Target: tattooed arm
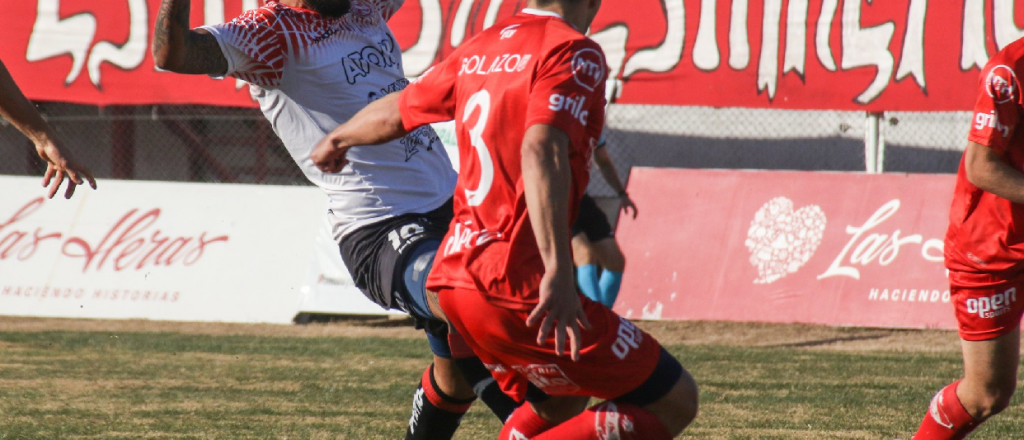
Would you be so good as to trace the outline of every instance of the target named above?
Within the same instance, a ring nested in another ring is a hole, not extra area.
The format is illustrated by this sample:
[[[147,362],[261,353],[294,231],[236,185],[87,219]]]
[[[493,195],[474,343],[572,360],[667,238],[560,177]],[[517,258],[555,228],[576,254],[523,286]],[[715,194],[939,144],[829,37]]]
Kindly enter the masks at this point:
[[[157,17],[154,33],[152,51],[157,67],[177,73],[196,74],[223,75],[227,71],[228,63],[215,37],[203,29],[189,30],[190,0],[162,0]]]

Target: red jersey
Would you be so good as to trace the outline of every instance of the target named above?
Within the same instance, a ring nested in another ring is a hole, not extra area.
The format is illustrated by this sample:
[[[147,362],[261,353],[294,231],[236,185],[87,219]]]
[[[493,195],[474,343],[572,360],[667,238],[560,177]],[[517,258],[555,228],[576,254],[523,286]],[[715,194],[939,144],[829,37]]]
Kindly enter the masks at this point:
[[[961,159],[954,196],[950,212],[950,224],[945,241],[945,260],[947,269],[964,272],[1010,274],[1024,270],[1024,206],[982,190],[970,183],[966,176],[964,159]],[[969,140],[992,149],[1008,164],[1019,172],[1024,171],[1024,136],[1015,130],[1021,119],[1022,101],[1018,76],[1024,69],[1024,38],[1010,44],[990,59],[980,76],[978,98],[974,111]]]
[[[570,139],[569,156],[572,178],[568,224],[574,221],[580,199],[588,183],[590,155],[604,124],[604,86],[607,69],[601,47],[554,13],[528,9],[487,29],[459,47],[449,57],[406,88],[399,102],[403,123],[407,131],[429,122],[455,119],[461,171],[454,195],[454,219],[437,255],[427,286],[432,289],[455,288],[479,291],[493,304],[517,310],[531,309],[538,301],[538,285],[545,271],[528,214],[521,170],[521,148],[526,129],[535,124],[548,124],[565,132]]]

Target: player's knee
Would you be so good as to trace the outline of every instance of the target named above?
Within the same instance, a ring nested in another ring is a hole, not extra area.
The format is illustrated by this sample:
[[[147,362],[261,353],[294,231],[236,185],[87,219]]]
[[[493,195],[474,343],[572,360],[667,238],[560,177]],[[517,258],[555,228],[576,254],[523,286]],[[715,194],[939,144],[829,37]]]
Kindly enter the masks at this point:
[[[679,379],[669,392],[660,400],[650,405],[647,409],[656,416],[673,436],[680,434],[696,417],[698,413],[699,395],[697,384],[690,374],[684,369]]]
[[[625,267],[626,262],[625,257],[614,238],[610,238],[605,240],[602,240],[600,248],[600,263],[604,269],[616,272],[623,272]]]
[[[440,391],[447,395],[459,400],[471,399],[476,396],[471,385],[468,382],[457,367],[454,360],[440,357],[435,355],[433,373],[434,379]]]
[[[997,414],[1001,412],[1009,407],[1017,385],[1014,383],[987,389],[984,396],[980,399],[980,403],[984,411],[984,416],[987,417]]]

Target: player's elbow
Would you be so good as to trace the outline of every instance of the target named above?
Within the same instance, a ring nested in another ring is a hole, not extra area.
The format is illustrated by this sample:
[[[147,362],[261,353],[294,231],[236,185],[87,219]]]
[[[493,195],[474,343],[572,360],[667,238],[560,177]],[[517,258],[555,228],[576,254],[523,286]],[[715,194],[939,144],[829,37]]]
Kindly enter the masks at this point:
[[[983,190],[987,191],[991,190],[992,182],[997,172],[998,162],[1000,160],[996,154],[986,147],[971,143],[969,144],[965,153],[964,168],[965,176],[971,184]]]
[[[174,58],[172,57],[169,49],[165,47],[159,47],[155,44],[151,50],[156,67],[162,70],[175,72],[179,63],[174,62]]]

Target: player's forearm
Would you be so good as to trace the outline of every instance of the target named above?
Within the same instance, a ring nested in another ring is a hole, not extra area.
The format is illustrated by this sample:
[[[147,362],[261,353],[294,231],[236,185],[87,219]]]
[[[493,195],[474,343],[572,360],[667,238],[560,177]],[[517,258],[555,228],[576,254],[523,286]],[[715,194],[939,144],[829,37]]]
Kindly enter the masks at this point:
[[[613,165],[608,164],[606,165],[599,165],[599,169],[607,184],[618,194],[623,194],[625,191],[625,186]]]
[[[376,145],[402,137],[408,133],[405,129],[399,112],[398,101],[401,92],[396,92],[388,95],[366,106],[349,120],[328,134],[328,137],[335,148],[345,148],[363,145]]]
[[[164,70],[177,71],[184,64],[186,37],[189,31],[190,0],[163,0],[159,8],[155,25],[152,47],[152,52],[157,66]]]
[[[1005,162],[989,147],[971,143],[966,154],[965,170],[969,181],[980,189],[1018,204],[1024,204],[1024,174],[1015,169]]]
[[[35,107],[24,95],[20,90],[4,65],[0,61],[0,116],[11,123],[35,144],[39,146],[52,142],[52,132]]]
[[[625,187],[623,182],[620,178],[608,153],[607,152],[607,148],[598,148],[594,150],[594,161],[603,177],[610,187],[618,194],[623,194],[625,191]]]
[[[568,201],[571,182],[571,174],[568,155],[568,139],[562,134],[561,138],[554,134],[554,129],[536,125],[528,129],[522,148],[522,171],[524,190],[531,225],[543,260],[547,271],[571,270],[570,237],[568,219]]]

